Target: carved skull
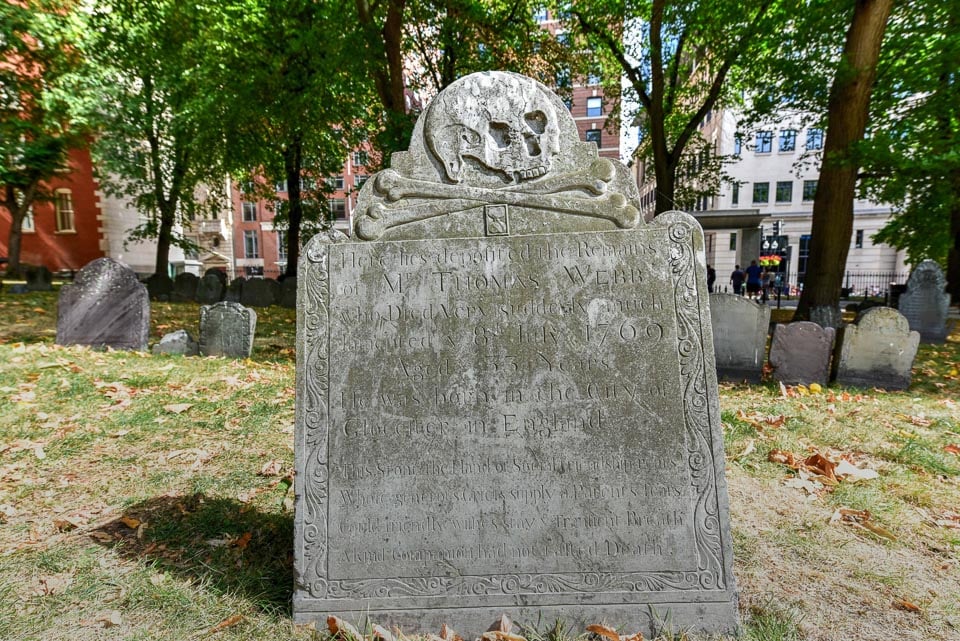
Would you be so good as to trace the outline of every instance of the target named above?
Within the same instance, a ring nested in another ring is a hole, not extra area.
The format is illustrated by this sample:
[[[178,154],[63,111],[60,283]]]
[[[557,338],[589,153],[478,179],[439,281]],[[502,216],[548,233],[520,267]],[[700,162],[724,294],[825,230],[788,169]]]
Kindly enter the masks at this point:
[[[548,173],[553,157],[559,152],[559,127],[555,108],[543,89],[535,82],[527,78],[502,72],[491,72],[469,76],[451,85],[431,103],[425,124],[426,140],[432,152],[443,165],[447,178],[457,184],[463,179],[464,158],[473,159],[483,167],[512,183],[539,178]]]

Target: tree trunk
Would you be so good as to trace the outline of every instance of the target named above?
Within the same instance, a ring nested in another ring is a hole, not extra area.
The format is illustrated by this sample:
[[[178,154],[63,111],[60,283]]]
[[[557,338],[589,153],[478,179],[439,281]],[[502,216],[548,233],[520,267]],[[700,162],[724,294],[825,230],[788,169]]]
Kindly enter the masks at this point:
[[[827,327],[838,327],[842,321],[839,306],[840,292],[853,229],[853,206],[858,168],[854,147],[863,137],[868,119],[869,103],[882,41],[893,0],[856,0],[851,25],[847,33],[845,47],[831,90],[828,106],[826,139],[814,206],[808,267],[803,290],[794,319],[812,321]]]
[[[23,192],[19,202],[16,196],[16,189],[9,185],[5,188],[4,205],[10,214],[11,218],[11,226],[8,238],[8,260],[5,272],[9,275],[19,275],[21,264],[20,260],[22,241],[22,224],[36,195],[38,186],[35,181]]]
[[[300,243],[300,233],[303,215],[301,192],[302,150],[302,143],[298,136],[289,144],[284,152],[284,163],[288,197],[288,231],[286,240],[287,246],[287,261],[284,273],[286,277],[296,277]]]
[[[960,305],[960,169],[956,169],[951,172],[950,179],[952,187],[952,202],[950,220],[950,234],[953,241],[948,253],[947,278],[947,291],[951,294],[953,304]]]
[[[160,226],[158,230],[156,259],[155,266],[155,274],[160,275],[169,276],[169,254],[171,245],[173,224],[175,220],[175,206],[166,204],[160,207]]]

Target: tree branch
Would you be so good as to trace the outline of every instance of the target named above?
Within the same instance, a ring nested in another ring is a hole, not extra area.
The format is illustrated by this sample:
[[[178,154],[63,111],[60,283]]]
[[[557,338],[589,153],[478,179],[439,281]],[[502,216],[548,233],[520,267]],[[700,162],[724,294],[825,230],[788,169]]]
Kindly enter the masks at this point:
[[[610,33],[591,24],[581,12],[576,11],[572,13],[577,19],[584,33],[593,34],[597,37],[617,60],[629,80],[636,91],[641,102],[649,112],[651,105],[651,99],[645,88],[645,84],[641,71],[629,63],[622,48],[622,43],[613,37]]]

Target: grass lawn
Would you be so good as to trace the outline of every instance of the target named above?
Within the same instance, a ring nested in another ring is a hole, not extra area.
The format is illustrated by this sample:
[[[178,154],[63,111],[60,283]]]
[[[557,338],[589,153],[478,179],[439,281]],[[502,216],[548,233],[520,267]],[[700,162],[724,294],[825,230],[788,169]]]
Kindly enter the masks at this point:
[[[12,295],[0,291],[0,639],[86,640],[91,639],[311,639],[316,633],[291,625],[292,494],[295,312],[275,307],[260,311],[252,360],[173,357],[55,347],[56,293]],[[744,638],[758,640],[957,640],[960,636],[960,340],[956,334],[945,346],[921,346],[910,391],[889,393],[877,390],[785,388],[773,383],[758,386],[722,385],[721,400],[737,579],[740,587]],[[197,335],[197,305],[154,303],[151,340],[183,327]],[[878,475],[855,483],[812,455],[819,453]]]

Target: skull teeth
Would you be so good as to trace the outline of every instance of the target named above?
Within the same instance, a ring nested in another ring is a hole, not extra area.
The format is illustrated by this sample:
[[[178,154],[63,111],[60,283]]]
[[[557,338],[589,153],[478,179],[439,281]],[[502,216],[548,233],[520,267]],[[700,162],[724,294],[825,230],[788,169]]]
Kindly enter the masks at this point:
[[[543,165],[537,167],[523,170],[519,172],[521,179],[528,179],[540,177],[547,173],[547,167]]]

